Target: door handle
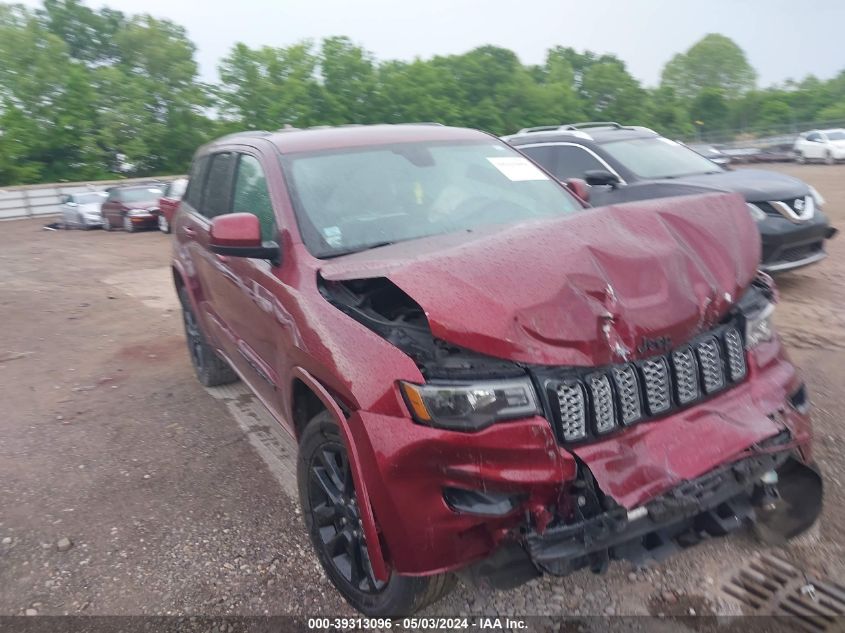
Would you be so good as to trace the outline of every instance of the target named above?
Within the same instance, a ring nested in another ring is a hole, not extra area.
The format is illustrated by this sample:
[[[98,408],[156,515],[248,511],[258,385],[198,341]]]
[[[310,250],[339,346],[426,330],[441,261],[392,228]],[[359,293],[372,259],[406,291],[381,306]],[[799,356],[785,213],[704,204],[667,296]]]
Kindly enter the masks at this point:
[[[193,237],[197,234],[196,233],[195,229],[188,227],[184,227],[183,230],[183,234],[189,237]]]

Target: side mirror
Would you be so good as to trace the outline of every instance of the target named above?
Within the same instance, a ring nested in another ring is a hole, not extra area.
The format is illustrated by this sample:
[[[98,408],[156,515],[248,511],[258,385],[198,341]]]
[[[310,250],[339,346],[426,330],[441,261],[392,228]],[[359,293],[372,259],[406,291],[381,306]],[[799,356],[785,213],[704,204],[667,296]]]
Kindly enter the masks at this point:
[[[250,213],[234,213],[214,217],[211,224],[209,245],[211,251],[219,255],[270,260],[273,265],[279,265],[281,253],[279,245],[275,242],[262,242],[261,235],[261,228],[258,218]]]
[[[618,176],[606,170],[598,169],[600,170],[589,170],[584,173],[586,183],[592,186],[608,186],[615,188],[619,185],[620,181]]]
[[[590,187],[585,180],[578,178],[571,178],[566,180],[563,184],[570,192],[584,202],[588,202],[589,200]]]

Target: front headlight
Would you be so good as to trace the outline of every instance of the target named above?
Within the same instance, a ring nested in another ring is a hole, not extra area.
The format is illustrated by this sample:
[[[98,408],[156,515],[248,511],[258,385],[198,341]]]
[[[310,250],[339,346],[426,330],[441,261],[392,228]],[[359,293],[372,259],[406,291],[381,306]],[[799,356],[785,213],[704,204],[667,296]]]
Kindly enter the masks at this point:
[[[809,192],[816,206],[820,207],[825,204],[825,200],[821,194],[813,187],[809,185]]]
[[[497,421],[532,416],[539,412],[538,402],[532,382],[527,378],[521,379],[478,381],[470,383],[452,383],[419,385],[400,381],[401,390],[416,421],[427,425],[455,430],[472,431],[481,429]]]
[[[750,314],[745,315],[746,322],[745,335],[746,346],[749,350],[761,343],[772,340],[774,334],[774,330],[771,318],[774,311],[774,303],[766,302],[761,308]]]
[[[756,205],[752,203],[747,203],[747,207],[753,219],[758,222],[764,220],[767,216],[765,212]]]

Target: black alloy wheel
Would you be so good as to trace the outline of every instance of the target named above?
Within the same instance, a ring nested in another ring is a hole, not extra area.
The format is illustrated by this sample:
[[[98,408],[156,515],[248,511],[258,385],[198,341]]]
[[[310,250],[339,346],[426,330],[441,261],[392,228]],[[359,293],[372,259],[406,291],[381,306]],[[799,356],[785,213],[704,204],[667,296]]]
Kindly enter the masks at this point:
[[[200,382],[207,387],[217,386],[234,382],[238,380],[238,376],[225,360],[219,356],[211,346],[206,342],[190,303],[186,290],[183,286],[178,292],[182,308],[183,322],[191,361]]]
[[[382,590],[386,584],[375,577],[368,553],[358,504],[345,448],[338,440],[321,445],[310,467],[308,492],[316,528],[326,555],[340,575],[356,589],[365,593],[376,593]]]
[[[411,614],[440,599],[455,586],[455,577],[450,574],[421,577],[404,576],[392,571],[386,582],[376,578],[369,555],[366,539],[363,532],[361,511],[345,445],[332,414],[324,409],[310,420],[301,435],[297,471],[300,501],[309,535],[318,558],[330,581],[354,608],[370,617],[399,617]]]

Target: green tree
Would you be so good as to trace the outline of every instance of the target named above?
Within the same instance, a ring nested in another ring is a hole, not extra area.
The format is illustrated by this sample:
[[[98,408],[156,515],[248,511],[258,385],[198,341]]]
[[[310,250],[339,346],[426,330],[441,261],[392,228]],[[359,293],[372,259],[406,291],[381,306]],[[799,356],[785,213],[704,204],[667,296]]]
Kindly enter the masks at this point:
[[[689,107],[689,112],[696,124],[701,126],[702,130],[709,132],[726,129],[729,125],[730,108],[721,91],[716,88],[705,88],[693,99]]]
[[[376,63],[371,53],[356,45],[348,37],[331,37],[323,40],[321,48],[319,62],[322,90],[315,94],[317,101],[315,106],[321,120],[329,124],[358,123],[373,123],[379,120],[372,107],[377,91],[377,78]]]
[[[739,96],[754,87],[756,80],[756,73],[748,61],[743,50],[730,39],[720,34],[708,34],[684,53],[677,54],[667,63],[662,72],[661,86],[671,88],[680,98],[691,101],[705,90],[720,91],[724,95]]]
[[[629,74],[622,63],[614,60],[595,63],[585,70],[582,79],[581,92],[589,106],[589,115],[596,120],[618,121],[625,123],[640,123],[644,120],[646,104],[646,93],[641,87],[638,81]]]
[[[313,109],[315,98],[320,89],[314,75],[318,60],[310,42],[304,42],[285,48],[264,47],[254,50],[242,44],[237,44],[219,66],[221,82],[215,92],[223,115],[247,129],[277,129],[287,125],[299,127],[318,123]]]

